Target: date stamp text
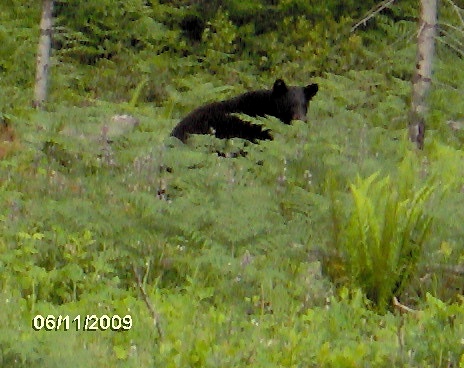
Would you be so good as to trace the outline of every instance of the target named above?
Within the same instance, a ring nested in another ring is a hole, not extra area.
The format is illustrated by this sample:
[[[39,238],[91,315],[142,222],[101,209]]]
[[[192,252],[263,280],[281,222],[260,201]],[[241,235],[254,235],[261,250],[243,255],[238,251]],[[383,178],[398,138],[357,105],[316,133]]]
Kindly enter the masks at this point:
[[[72,329],[78,331],[103,331],[107,330],[118,331],[127,331],[131,329],[133,325],[132,317],[129,315],[122,316],[116,315],[111,316],[105,315],[98,316],[94,314],[90,315],[78,315],[72,318],[68,315],[46,315],[48,316],[38,315],[34,316],[32,320],[32,328],[36,331],[44,330],[49,331],[67,331]]]

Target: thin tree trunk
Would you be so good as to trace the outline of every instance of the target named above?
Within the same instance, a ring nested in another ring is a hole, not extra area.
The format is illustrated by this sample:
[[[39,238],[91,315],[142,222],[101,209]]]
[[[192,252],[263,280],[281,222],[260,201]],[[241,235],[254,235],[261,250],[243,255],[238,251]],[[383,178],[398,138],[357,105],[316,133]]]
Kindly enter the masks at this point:
[[[437,18],[437,0],[420,0],[421,4],[421,10],[418,35],[418,46],[416,60],[416,70],[412,82],[413,86],[411,106],[409,117],[409,136],[411,141],[416,143],[419,149],[423,149],[424,145],[425,129],[425,119],[427,108],[426,98],[430,87],[432,74],[432,68],[435,46],[435,41]]]
[[[42,108],[47,98],[48,72],[50,61],[52,30],[52,22],[53,0],[43,0],[43,4],[42,15],[40,25],[40,37],[38,47],[37,62],[34,97],[32,105],[37,108]]]

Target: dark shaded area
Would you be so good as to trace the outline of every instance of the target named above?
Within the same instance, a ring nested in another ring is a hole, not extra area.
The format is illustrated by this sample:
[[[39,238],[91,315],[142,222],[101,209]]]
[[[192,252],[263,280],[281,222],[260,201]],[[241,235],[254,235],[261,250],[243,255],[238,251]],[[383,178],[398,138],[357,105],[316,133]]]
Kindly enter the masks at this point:
[[[201,41],[204,29],[205,29],[206,22],[197,15],[191,14],[185,16],[180,23],[180,28],[181,26],[182,33],[187,39],[193,43],[196,43]]]

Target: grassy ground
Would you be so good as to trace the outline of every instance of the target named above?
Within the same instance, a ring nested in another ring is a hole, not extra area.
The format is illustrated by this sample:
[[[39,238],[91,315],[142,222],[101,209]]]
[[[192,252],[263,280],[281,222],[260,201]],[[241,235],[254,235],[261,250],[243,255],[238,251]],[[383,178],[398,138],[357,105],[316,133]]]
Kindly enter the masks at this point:
[[[169,118],[171,106],[131,108],[97,101],[86,107],[55,106],[47,112],[28,111],[16,124],[19,147],[2,162],[2,305],[2,363],[15,366],[89,365],[110,366],[364,366],[444,366],[458,363],[462,354],[462,305],[444,303],[434,297],[456,298],[449,286],[463,286],[451,275],[426,272],[430,263],[450,264],[461,251],[462,195],[461,152],[441,143],[431,131],[425,153],[414,153],[405,141],[403,129],[373,124],[377,116],[393,122],[405,105],[391,107],[389,101],[404,101],[395,89],[387,90],[377,99],[359,87],[350,92],[340,86],[358,83],[354,76],[329,76],[319,79],[321,91],[310,108],[310,122],[287,127],[269,118],[256,121],[273,127],[276,133],[275,141],[245,147],[248,156],[229,160],[214,153],[217,149],[232,152],[243,147],[243,141],[224,142],[208,137],[195,137],[186,147],[167,137],[177,119]],[[421,266],[413,273],[403,298],[420,311],[402,316],[396,313],[376,314],[350,279],[346,263],[337,257],[336,234],[353,208],[347,184],[378,171],[381,176],[390,175],[395,181],[408,180],[411,190],[432,178],[438,189],[425,211],[436,218],[421,254]],[[37,314],[57,316],[131,316],[133,323],[129,332],[84,332],[75,319],[68,331],[33,331],[31,321]],[[114,121],[112,115],[130,111],[140,122],[135,128]],[[148,308],[140,292],[135,274],[139,276],[154,309]],[[410,164],[406,174],[397,168]],[[337,214],[333,214],[334,200],[338,203]],[[153,324],[154,311],[159,329]],[[353,106],[347,106],[347,94]]]

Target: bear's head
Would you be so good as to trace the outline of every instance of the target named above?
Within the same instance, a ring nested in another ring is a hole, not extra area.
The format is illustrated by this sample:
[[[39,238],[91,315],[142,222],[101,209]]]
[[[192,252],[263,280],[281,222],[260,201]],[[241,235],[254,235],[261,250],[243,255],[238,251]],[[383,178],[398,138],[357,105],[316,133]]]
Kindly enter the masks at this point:
[[[318,91],[318,84],[310,84],[305,87],[287,86],[282,79],[277,79],[274,84],[272,91],[272,96],[277,112],[277,117],[286,124],[290,124],[292,120],[300,120],[305,121],[307,120],[306,116],[308,108],[309,102],[316,94]]]

